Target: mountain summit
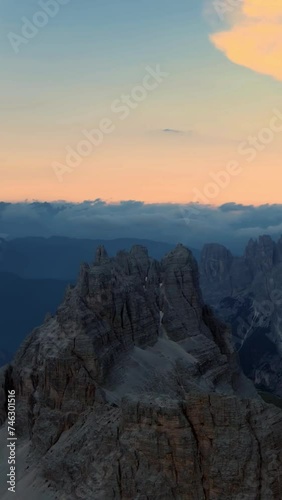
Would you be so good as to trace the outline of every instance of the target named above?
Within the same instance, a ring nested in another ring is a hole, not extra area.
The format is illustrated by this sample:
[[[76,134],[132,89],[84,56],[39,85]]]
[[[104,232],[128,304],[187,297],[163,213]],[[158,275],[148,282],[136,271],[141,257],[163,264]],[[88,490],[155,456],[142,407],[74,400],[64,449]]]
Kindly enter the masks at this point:
[[[44,324],[30,334],[17,353],[12,364],[1,371],[2,389],[0,396],[2,422],[6,417],[6,395],[9,388],[16,389],[18,450],[22,462],[17,485],[23,499],[32,497],[36,490],[37,498],[88,499],[140,499],[234,500],[266,498],[272,500],[279,498],[282,490],[281,470],[282,412],[262,402],[252,384],[241,372],[231,342],[231,335],[225,325],[216,320],[209,308],[203,304],[198,279],[198,268],[191,252],[181,244],[159,262],[150,258],[145,247],[135,246],[128,252],[120,251],[115,258],[109,258],[103,247],[98,248],[94,263],[82,265],[76,286],[68,288],[63,302],[55,316],[47,318]]]

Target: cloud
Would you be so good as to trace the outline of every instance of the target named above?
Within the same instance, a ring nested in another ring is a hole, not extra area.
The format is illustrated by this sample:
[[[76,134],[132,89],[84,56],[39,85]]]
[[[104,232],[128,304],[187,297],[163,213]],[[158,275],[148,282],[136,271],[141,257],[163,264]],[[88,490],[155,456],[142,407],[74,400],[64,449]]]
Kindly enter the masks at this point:
[[[278,80],[282,81],[282,0],[242,0],[238,6],[233,8],[233,21],[230,29],[212,34],[210,39],[217,49],[221,51],[234,63],[248,68],[262,74],[269,75]],[[228,12],[228,18],[230,21],[230,2],[224,0],[220,3],[229,5]]]
[[[257,237],[262,234],[269,234],[276,238],[282,234],[282,205],[247,206],[234,203],[228,203],[218,207],[204,205],[148,204],[138,201],[123,201],[119,203],[109,203],[98,199],[77,204],[64,202],[44,203],[37,202],[29,203],[0,203],[0,234],[8,234],[9,238],[32,236],[39,236],[48,237],[52,235],[95,239],[136,238],[167,242],[175,244],[181,242],[191,247],[200,248],[207,242],[216,242],[226,245],[234,252],[240,253],[243,249],[250,237]]]
[[[181,130],[166,128],[167,129],[163,129],[162,132],[167,133],[176,134],[180,134],[185,133]]]
[[[268,0],[267,2],[264,0],[246,0],[243,2],[243,6],[242,10],[246,16],[258,18],[256,17],[272,19],[276,20],[278,18],[282,19],[282,4],[281,0]]]

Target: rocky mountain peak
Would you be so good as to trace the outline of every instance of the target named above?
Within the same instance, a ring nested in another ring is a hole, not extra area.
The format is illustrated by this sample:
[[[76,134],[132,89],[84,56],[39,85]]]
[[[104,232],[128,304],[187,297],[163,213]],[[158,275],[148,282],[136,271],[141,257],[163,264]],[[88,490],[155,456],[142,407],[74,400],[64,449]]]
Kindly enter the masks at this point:
[[[229,272],[233,259],[231,252],[224,246],[219,244],[206,244],[203,248],[201,255],[201,272],[205,275],[206,279],[212,281],[216,279],[220,281],[225,281],[226,276]]]
[[[273,266],[275,262],[276,245],[269,235],[264,235],[255,240],[251,239],[247,245],[245,252],[245,257],[251,270],[252,270],[253,275],[259,271],[266,271],[270,270]]]
[[[96,252],[95,260],[95,264],[100,264],[107,261],[109,259],[108,254],[104,246],[105,245],[101,245],[97,247]]]
[[[148,260],[148,251],[146,247],[141,245],[133,245],[130,251],[130,255],[131,255],[137,258],[147,258]]]
[[[0,418],[5,418],[6,387],[11,386],[16,390],[18,436],[25,440],[19,450],[22,456],[28,452],[26,459],[29,466],[18,480],[18,487],[28,496],[34,477],[40,478],[69,500],[81,498],[110,499],[140,499],[146,496],[150,500],[170,498],[238,500],[242,498],[266,498],[274,500],[282,487],[279,466],[282,432],[282,417],[280,412],[269,409],[258,397],[253,386],[242,374],[238,366],[227,327],[216,320],[211,310],[203,304],[199,286],[197,265],[190,251],[180,244],[160,262],[151,258],[143,247],[133,247],[130,252],[120,252],[110,260],[101,249],[93,265],[82,264],[76,286],[68,289],[64,300],[56,314],[31,333],[19,350],[11,366],[0,374]],[[274,464],[269,469],[269,456]]]
[[[196,264],[196,262],[191,251],[186,247],[184,245],[179,243],[172,251],[168,253],[166,257],[163,260],[164,263],[170,261],[174,261],[176,265],[191,264]]]
[[[194,363],[203,365],[200,373],[207,371],[208,386],[221,387],[220,379],[229,380],[229,391],[233,391],[231,382],[232,374],[228,368],[226,354],[231,358],[232,352],[227,329],[222,327],[220,345],[216,343],[213,317],[205,314],[199,287],[197,266],[190,251],[180,244],[175,250],[169,253],[160,263],[149,257],[145,248],[137,246],[133,247],[130,252],[120,252],[116,258],[109,259],[102,248],[98,250],[96,262],[92,265],[82,264],[76,286],[67,290],[66,296],[55,317],[51,318],[30,335],[17,354],[13,369],[15,384],[22,388],[25,404],[29,404],[30,388],[34,385],[32,380],[37,380],[36,386],[32,391],[33,397],[50,401],[51,406],[60,408],[67,405],[71,394],[76,394],[80,405],[84,407],[94,402],[97,387],[106,383],[124,356],[129,356],[137,348],[147,349],[155,345],[162,339],[166,342],[188,342],[194,357]],[[62,380],[68,380],[67,389],[62,392]],[[86,393],[80,389],[85,385],[93,388]],[[77,376],[71,375],[73,366],[77,366]],[[186,349],[184,343],[181,349],[184,358]],[[197,350],[202,354],[197,362]],[[222,344],[225,344],[224,357],[222,353]],[[54,372],[54,362],[57,368]]]
[[[256,239],[250,239],[242,256],[241,257],[233,256],[229,250],[222,245],[214,244],[206,244],[201,252],[200,267],[201,285],[205,299],[209,304],[214,306],[219,303],[221,298],[236,295],[246,288],[250,287],[255,280],[260,280],[264,273],[271,273],[275,268],[275,266],[282,262],[282,240],[276,244],[269,235],[264,235]]]
[[[251,239],[248,243],[242,257],[232,257],[231,265],[225,269],[221,276],[218,271],[219,265],[215,266],[215,273],[209,272],[210,260],[210,255],[204,248],[200,266],[202,291],[206,302],[214,307],[222,319],[232,326],[234,340],[239,351],[240,360],[246,374],[262,389],[272,392],[278,397],[282,397],[282,384],[281,329],[282,305],[281,298],[282,270],[282,237],[276,244],[269,235],[263,235],[256,239]]]

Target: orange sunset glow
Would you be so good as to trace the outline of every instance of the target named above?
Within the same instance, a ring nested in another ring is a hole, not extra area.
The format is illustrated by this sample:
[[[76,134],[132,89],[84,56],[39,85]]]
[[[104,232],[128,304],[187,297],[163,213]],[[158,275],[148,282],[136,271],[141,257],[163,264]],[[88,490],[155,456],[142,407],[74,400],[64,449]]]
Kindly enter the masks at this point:
[[[178,20],[177,30],[171,24],[168,31],[168,18],[164,15],[159,28],[154,25],[147,40],[140,32],[140,54],[136,48],[134,59],[129,48],[112,28],[116,46],[103,42],[97,51],[94,44],[99,32],[88,25],[86,12],[77,13],[75,6],[70,6],[63,12],[70,26],[75,23],[78,29],[82,26],[89,39],[86,47],[82,39],[60,45],[61,34],[52,24],[27,44],[15,45],[15,40],[9,32],[1,54],[4,61],[8,61],[10,77],[4,75],[2,86],[1,118],[3,127],[0,158],[1,180],[1,199],[8,201],[27,200],[52,200],[63,199],[75,202],[99,197],[108,200],[134,199],[149,202],[185,202],[206,200],[215,206],[230,201],[241,203],[276,203],[282,200],[279,186],[282,146],[282,1],[243,0],[236,7],[225,4],[219,8],[215,2],[191,2],[190,11],[185,11],[184,2],[179,2],[179,10],[173,14]],[[228,165],[233,160],[240,164],[240,173],[229,175],[216,191],[209,185],[222,177]],[[217,26],[211,25],[205,11],[207,3],[217,21]],[[56,56],[47,36],[53,36],[60,50]],[[95,138],[90,144],[86,134],[94,130]],[[115,50],[119,56],[119,66],[115,64]],[[274,116],[277,121],[273,131],[271,126]],[[17,86],[18,78],[22,81],[20,91]],[[60,63],[61,57],[65,60],[63,69]],[[11,16],[7,9],[7,23]]]

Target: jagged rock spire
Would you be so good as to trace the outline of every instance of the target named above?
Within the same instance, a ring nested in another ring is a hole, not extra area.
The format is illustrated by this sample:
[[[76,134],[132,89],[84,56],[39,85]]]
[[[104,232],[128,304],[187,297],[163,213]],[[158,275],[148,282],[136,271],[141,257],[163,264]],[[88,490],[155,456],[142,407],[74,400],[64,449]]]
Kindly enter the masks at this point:
[[[109,260],[109,257],[107,252],[104,246],[105,245],[99,245],[96,250],[95,263],[96,264],[100,264]]]

